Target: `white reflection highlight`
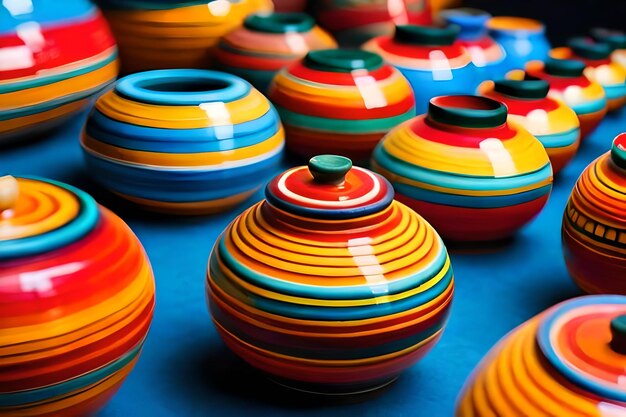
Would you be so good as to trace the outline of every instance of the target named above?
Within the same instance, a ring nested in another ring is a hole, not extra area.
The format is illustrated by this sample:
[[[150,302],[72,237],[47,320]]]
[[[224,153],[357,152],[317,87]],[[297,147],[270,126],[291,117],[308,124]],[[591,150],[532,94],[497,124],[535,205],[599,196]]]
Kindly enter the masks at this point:
[[[526,38],[520,38],[515,40],[514,45],[514,49],[517,54],[522,56],[526,56],[530,54],[532,50],[533,46],[530,40]],[[525,36],[524,34],[520,34],[520,36]]]
[[[551,133],[550,127],[550,123],[548,114],[545,110],[541,109],[536,109],[531,111],[527,115],[527,120],[529,124],[529,130],[533,131],[535,134],[542,135]]]
[[[289,48],[290,48],[291,52],[295,53],[304,54],[308,52],[308,47],[305,38],[300,33],[296,32],[287,32],[285,35],[285,41]]]
[[[604,402],[600,402],[598,405],[598,410],[602,417],[622,417],[626,416],[626,408],[616,405]]]
[[[83,267],[81,263],[75,262],[38,271],[22,273],[19,275],[20,287],[23,292],[47,292],[53,289],[52,279],[68,275],[80,271]]]
[[[228,15],[230,11],[231,7],[231,3],[227,0],[215,0],[208,3],[207,5],[210,13],[215,16],[222,17]]]
[[[380,108],[388,105],[387,99],[377,83],[376,79],[369,75],[368,74],[367,70],[353,70],[351,74],[354,80],[355,84],[363,99],[365,107],[368,109]]]
[[[44,47],[46,42],[44,37],[41,31],[41,27],[38,23],[33,21],[29,21],[21,24],[16,27],[16,32],[18,37],[31,49],[33,53],[37,53],[41,51]]]
[[[471,57],[473,64],[478,67],[483,67],[487,65],[487,58],[485,52],[482,48],[475,46],[468,46],[466,48]]]
[[[518,172],[512,157],[501,141],[496,138],[488,138],[480,142],[479,146],[482,152],[484,153],[491,163],[495,177],[504,177],[513,175]]]
[[[433,76],[433,80],[437,81],[441,81],[452,80],[452,72],[449,61],[447,57],[443,51],[438,50],[434,50],[429,53],[429,59]]]
[[[563,93],[563,99],[570,105],[574,105],[579,104],[584,102],[583,89],[579,86],[568,86]]]
[[[0,71],[8,71],[33,67],[35,63],[31,49],[25,45],[9,47],[0,48]]]
[[[26,14],[29,14],[33,12],[33,5],[32,0],[3,0],[2,5],[7,9],[11,16],[15,17]]]
[[[203,110],[211,121],[211,124],[214,125],[215,132],[217,140],[226,139],[232,139],[234,136],[234,129],[230,113],[224,102],[212,102],[210,103],[200,103],[199,108]]]
[[[361,273],[369,284],[373,295],[377,296],[389,293],[389,288],[384,274],[384,270],[374,253],[374,249],[370,244],[372,238],[359,238],[357,239],[352,239],[348,241],[348,249],[356,265]]]
[[[409,22],[408,14],[404,0],[387,0],[387,6],[389,15],[392,19],[395,24],[408,24]]]

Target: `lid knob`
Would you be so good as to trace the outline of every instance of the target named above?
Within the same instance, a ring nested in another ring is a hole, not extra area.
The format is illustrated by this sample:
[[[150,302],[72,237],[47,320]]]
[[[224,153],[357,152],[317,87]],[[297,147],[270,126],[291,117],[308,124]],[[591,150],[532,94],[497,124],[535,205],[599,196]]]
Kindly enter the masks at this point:
[[[626,355],[626,315],[621,315],[616,317],[612,320],[610,324],[612,337],[610,344],[611,349],[617,353],[621,354]]]
[[[316,183],[323,184],[340,184],[344,182],[345,176],[352,167],[352,161],[348,158],[336,155],[319,155],[309,159],[308,168]]]
[[[614,139],[611,150],[611,159],[615,165],[617,165],[619,168],[626,169],[626,133],[621,133]]]
[[[9,175],[4,176],[0,177],[0,212],[13,208],[16,204],[19,192],[19,186],[17,181],[14,177]]]

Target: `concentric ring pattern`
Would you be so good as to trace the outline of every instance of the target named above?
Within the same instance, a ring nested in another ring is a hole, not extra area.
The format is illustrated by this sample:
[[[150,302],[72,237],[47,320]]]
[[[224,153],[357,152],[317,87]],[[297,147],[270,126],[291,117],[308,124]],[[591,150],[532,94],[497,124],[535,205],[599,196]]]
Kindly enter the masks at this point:
[[[595,417],[618,416],[626,414],[626,394],[623,383],[626,373],[626,351],[622,350],[626,339],[626,296],[588,296],[566,301],[525,323],[506,337],[491,351],[474,372],[460,396],[456,416],[461,417],[498,416],[568,416]]]
[[[191,70],[157,70],[134,74],[121,79],[113,90],[106,93],[99,99],[86,124],[81,142],[88,167],[92,176],[105,187],[131,201],[151,210],[185,214],[206,214],[225,210],[248,198],[273,172],[280,160],[284,143],[284,133],[277,113],[267,99],[247,82],[235,76],[218,71]]]
[[[590,164],[580,176],[571,194],[564,214],[562,228],[562,240],[566,263],[573,280],[587,293],[610,293],[626,295],[626,134],[622,134],[614,140],[611,152],[606,153]]]
[[[114,394],[137,361],[150,325],[154,303],[154,280],[149,262],[140,243],[123,221],[107,210],[97,205],[93,199],[83,192],[61,183],[42,179],[18,178],[16,184],[19,189],[16,200],[0,214],[0,367],[0,414],[8,416],[81,416],[94,413]],[[9,187],[13,181],[2,180],[0,186]]]
[[[106,21],[96,7],[86,0],[68,0],[63,2],[63,7],[58,7],[58,2],[51,0],[42,0],[35,2],[4,1],[0,6],[0,143],[22,139],[26,134],[33,135],[56,126],[86,106],[89,98],[115,79],[118,71],[117,48]],[[80,43],[76,44],[76,39],[81,39]]]
[[[250,364],[289,386],[317,392],[351,393],[374,389],[391,381],[430,350],[440,337],[448,317],[453,291],[453,275],[446,249],[434,229],[412,210],[394,200],[391,185],[381,177],[364,169],[352,167],[343,181],[326,183],[315,181],[305,167],[297,167],[275,178],[266,189],[267,200],[254,205],[234,221],[219,238],[210,257],[206,286],[210,311],[216,328],[228,346]]]
[[[432,99],[428,114],[414,118],[391,131],[375,149],[372,160],[372,168],[387,178],[394,186],[398,199],[425,217],[445,239],[462,242],[498,240],[508,237],[538,214],[547,201],[552,185],[552,171],[548,157],[541,143],[523,128],[507,119],[506,106],[490,99],[473,96],[443,96]]]

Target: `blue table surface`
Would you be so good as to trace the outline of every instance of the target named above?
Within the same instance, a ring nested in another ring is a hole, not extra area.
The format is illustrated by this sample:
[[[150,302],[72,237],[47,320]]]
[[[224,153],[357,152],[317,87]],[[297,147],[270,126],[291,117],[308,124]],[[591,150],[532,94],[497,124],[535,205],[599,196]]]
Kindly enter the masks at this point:
[[[150,258],[156,276],[157,298],[153,323],[142,355],[135,369],[109,404],[99,413],[98,417],[139,416],[203,416],[288,415],[317,416],[351,415],[360,416],[452,416],[456,398],[465,380],[482,357],[499,339],[516,326],[555,303],[581,294],[569,278],[562,256],[560,240],[561,218],[569,194],[577,178],[587,164],[610,148],[611,141],[617,134],[626,130],[626,110],[609,115],[594,134],[587,139],[575,159],[556,179],[550,200],[540,215],[508,244],[479,253],[452,249],[451,256],[456,279],[456,289],[451,318],[441,341],[423,360],[408,370],[386,390],[366,398],[322,398],[305,396],[279,387],[251,368],[228,350],[218,336],[211,322],[205,302],[204,281],[208,256],[218,235],[245,207],[262,198],[261,190],[246,203],[231,212],[211,217],[180,218],[147,213],[133,207],[98,187],[89,177],[84,167],[78,140],[85,113],[46,137],[8,148],[0,148],[0,172],[16,175],[38,175],[70,183],[90,192],[100,203],[112,209],[128,223],[141,240]]]

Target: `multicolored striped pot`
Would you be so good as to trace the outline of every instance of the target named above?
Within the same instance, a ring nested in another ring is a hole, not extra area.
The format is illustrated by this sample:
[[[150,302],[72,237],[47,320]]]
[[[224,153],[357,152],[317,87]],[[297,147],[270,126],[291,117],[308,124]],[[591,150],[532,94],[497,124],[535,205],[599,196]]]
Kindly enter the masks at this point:
[[[595,28],[590,31],[592,38],[599,42],[608,43],[612,50],[611,57],[612,61],[620,64],[626,70],[626,32],[601,28]]]
[[[581,140],[592,133],[605,116],[607,111],[607,103],[605,91],[600,84],[587,78],[584,74],[585,65],[581,61],[569,60],[563,60],[550,58],[544,63],[538,61],[529,63],[526,68],[525,79],[541,79],[547,81],[550,85],[549,96],[562,100],[575,111],[579,119],[581,131]]]
[[[435,96],[453,94],[473,94],[481,80],[480,75],[472,62],[471,57],[465,48],[456,40],[459,30],[458,26],[454,25],[446,27],[407,25],[397,27],[394,37],[384,36],[373,39],[364,45],[364,49],[380,54],[386,62],[397,68],[409,81],[415,94],[416,106],[416,114],[421,114],[426,112],[429,100]]]
[[[153,69],[184,68],[198,68],[205,69],[210,67],[215,47],[218,43],[220,38],[241,25],[247,15],[257,12],[270,12],[273,8],[271,0],[188,0],[184,1],[158,0],[96,0],[102,7],[119,45],[122,70],[124,74]]]
[[[393,199],[393,189],[385,179],[363,168],[352,167],[349,159],[331,155],[313,157],[308,166],[295,167],[273,179],[266,188],[266,199],[247,210],[232,223],[218,239],[210,257],[206,286],[209,308],[216,328],[227,345],[240,357],[282,384],[302,390],[324,393],[354,393],[372,390],[388,384],[427,353],[438,341],[447,322],[454,286],[454,278],[446,248],[434,229],[416,213]]]
[[[415,114],[413,94],[408,83],[399,71],[384,63],[381,57],[368,51],[335,49],[310,52],[306,57],[278,74],[270,88],[268,96],[275,105],[285,126],[287,149],[298,158],[307,159],[317,154],[330,152],[348,157],[356,161],[367,161],[379,140],[392,128],[398,124],[409,119]]]
[[[373,155],[372,168],[390,181],[396,190],[397,199],[424,216],[446,240],[460,242],[495,241],[509,237],[538,214],[547,201],[552,185],[552,170],[544,146],[525,129],[513,121],[507,121],[507,110],[503,104],[487,98],[474,96],[442,96],[431,99],[428,114],[417,117],[393,129],[377,147]]]
[[[279,164],[284,146],[284,133],[277,113],[267,99],[245,81],[233,75],[212,71],[187,69],[183,70],[157,70],[134,74],[120,79],[114,89],[103,95],[97,102],[86,123],[81,142],[88,168],[94,179],[113,192],[149,210],[179,214],[208,214],[226,210],[243,201],[255,192],[273,172]]]
[[[506,55],[502,47],[488,34],[488,30],[486,24],[491,17],[491,15],[481,10],[469,8],[459,8],[442,11],[438,16],[447,24],[453,24],[460,27],[460,32],[458,38],[458,42],[465,47],[471,58],[474,65],[481,74],[480,81],[498,79],[505,76],[504,63]]]
[[[96,7],[87,0],[66,0],[60,8],[58,1],[48,0],[32,1],[4,1],[0,6],[0,145],[34,135],[57,126],[87,106],[91,97],[115,79],[118,73],[117,48],[106,22]]]
[[[500,80],[493,82],[488,82],[481,86],[481,95],[496,100],[506,105],[508,112],[508,120],[512,120],[525,128],[541,142],[545,148],[549,157],[555,175],[576,155],[580,142],[580,123],[575,112],[560,100],[547,96],[550,86],[545,80]]]
[[[505,73],[515,69],[523,69],[528,62],[536,60],[543,61],[547,59],[551,47],[545,35],[545,28],[543,24],[536,20],[526,18],[502,16],[491,18],[487,23],[487,27],[491,36],[501,45],[505,52],[505,58],[500,69]]]
[[[614,295],[610,296],[587,296],[565,301],[524,323],[500,341],[488,354],[478,366],[468,381],[459,399],[456,417],[521,416],[574,416],[605,417],[626,415],[626,392],[623,385],[626,366],[626,297]]]
[[[216,68],[244,78],[265,94],[271,82],[275,76],[280,70],[301,59],[311,50],[315,50],[336,48],[337,44],[327,32],[317,26],[311,17],[303,13],[275,13],[263,15],[257,14],[247,17],[242,27],[231,32],[221,39],[215,54],[215,64]]]
[[[71,186],[50,180],[4,176],[0,178],[0,313],[0,415],[9,417],[40,416],[78,417],[92,415],[104,405],[120,386],[138,359],[151,322],[154,305],[154,280],[150,264],[141,244],[125,223],[113,213],[98,205],[89,195]]]
[[[589,293],[609,293],[626,295],[626,132],[614,139],[611,151],[606,153],[591,163],[581,175],[573,190],[564,213],[562,229],[562,240],[566,263],[571,275],[580,288]]]
[[[321,26],[329,30],[343,46],[351,46],[356,47],[376,36],[388,35],[392,33],[395,25],[417,24],[428,25],[432,23],[432,17],[430,5],[430,0],[320,0],[316,6],[316,17]]]
[[[598,82],[606,92],[608,111],[619,110],[626,102],[626,69],[621,64],[612,61],[611,56],[613,49],[609,44],[595,42],[589,38],[574,38],[568,43],[568,47],[562,47],[553,49],[550,53],[551,57],[559,59],[572,59],[582,61],[585,65],[584,74],[591,80]]]

